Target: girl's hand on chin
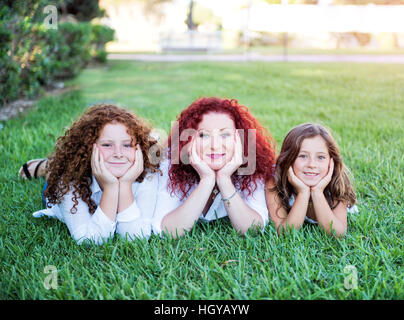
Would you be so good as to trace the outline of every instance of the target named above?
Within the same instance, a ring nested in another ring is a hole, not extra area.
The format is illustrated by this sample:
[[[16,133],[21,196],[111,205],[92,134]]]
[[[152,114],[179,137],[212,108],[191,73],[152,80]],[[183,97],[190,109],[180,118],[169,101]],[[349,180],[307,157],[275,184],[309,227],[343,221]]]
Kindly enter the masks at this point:
[[[91,166],[92,172],[100,186],[103,190],[105,187],[118,185],[119,181],[118,180],[105,166],[104,160],[102,156],[100,155],[99,150],[96,144],[93,145],[93,150],[91,160]]]
[[[288,170],[288,180],[296,190],[299,193],[310,193],[310,187],[308,186],[297,177],[294,172],[292,166],[290,166]]]
[[[331,158],[327,175],[317,183],[318,184],[312,187],[311,188],[311,193],[319,192],[323,193],[324,190],[331,180],[333,174],[334,168],[334,162],[332,158]]]

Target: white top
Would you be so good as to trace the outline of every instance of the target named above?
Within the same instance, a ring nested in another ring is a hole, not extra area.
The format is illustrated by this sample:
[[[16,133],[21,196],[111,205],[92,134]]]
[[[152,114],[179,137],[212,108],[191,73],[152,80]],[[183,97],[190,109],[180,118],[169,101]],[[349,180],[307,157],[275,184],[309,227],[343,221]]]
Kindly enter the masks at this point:
[[[347,207],[347,213],[355,213],[359,212],[359,211],[356,205],[351,206],[353,207]],[[318,224],[319,223],[315,220],[311,219],[306,216],[305,217],[305,221],[309,223],[316,224]],[[291,195],[290,199],[289,200],[289,205],[292,207],[295,201],[294,195]]]
[[[106,240],[113,237],[115,232],[125,238],[132,239],[136,237],[143,238],[149,238],[151,231],[151,223],[156,202],[156,192],[158,185],[158,174],[154,174],[148,173],[142,183],[136,182],[132,183],[132,190],[134,197],[134,201],[131,206],[116,215],[116,222],[106,216],[99,205],[101,200],[102,191],[95,177],[93,175],[93,182],[91,186],[92,198],[98,207],[94,213],[90,214],[88,206],[84,201],[78,199],[77,211],[73,215],[70,211],[73,206],[72,195],[72,191],[69,191],[63,198],[61,203],[54,205],[50,208],[40,210],[33,213],[34,217],[38,218],[44,215],[58,219],[66,224],[72,237],[80,244],[85,240],[92,240],[98,244],[102,244]]]
[[[186,199],[181,201],[175,194],[171,195],[167,187],[169,179],[168,176],[168,171],[169,161],[165,160],[160,163],[160,168],[163,174],[164,175],[159,177],[159,183],[156,207],[152,224],[153,232],[157,234],[162,234],[161,223],[164,217],[169,213],[180,206]],[[268,221],[268,212],[265,197],[265,183],[257,181],[257,187],[253,194],[248,197],[246,197],[247,192],[240,192],[240,195],[245,202],[262,217],[265,226]],[[199,217],[199,221],[205,221],[207,222],[227,216],[227,212],[224,206],[221,195],[219,192],[205,216],[201,213]],[[196,188],[196,184],[190,189],[189,194]]]

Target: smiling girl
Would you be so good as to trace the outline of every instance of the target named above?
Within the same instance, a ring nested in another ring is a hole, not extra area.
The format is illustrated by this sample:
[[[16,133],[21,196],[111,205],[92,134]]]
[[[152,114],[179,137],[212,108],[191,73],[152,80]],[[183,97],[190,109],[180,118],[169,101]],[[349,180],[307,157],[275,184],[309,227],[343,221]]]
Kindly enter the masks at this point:
[[[179,115],[177,123],[173,127],[168,141],[169,149],[169,159],[161,164],[163,175],[160,179],[158,197],[153,225],[154,232],[159,233],[165,232],[175,237],[184,235],[185,231],[190,231],[197,220],[210,221],[228,216],[233,227],[240,233],[244,233],[251,227],[263,228],[268,220],[268,213],[265,201],[264,183],[272,175],[275,156],[271,137],[251,114],[247,108],[238,104],[236,100],[213,98],[200,98],[194,102]],[[254,141],[250,141],[249,136],[250,132],[254,133]],[[254,150],[250,152],[252,145]]]
[[[151,233],[151,221],[156,201],[155,191],[157,187],[158,178],[153,173],[158,170],[158,165],[152,164],[146,156],[149,150],[156,142],[149,138],[150,130],[146,124],[133,114],[113,105],[104,104],[94,106],[88,110],[66,131],[65,135],[58,138],[54,152],[47,162],[47,184],[44,194],[46,201],[47,208],[34,213],[34,217],[49,216],[59,219],[66,224],[72,237],[80,243],[86,240],[92,240],[97,243],[101,243],[113,236],[115,232],[122,236],[132,239],[136,237],[148,237]]]
[[[274,179],[267,180],[266,198],[270,216],[276,225],[278,232],[289,226],[298,229],[305,221],[320,225],[328,234],[334,230],[339,237],[347,232],[347,211],[356,210],[356,196],[348,176],[349,171],[343,163],[338,147],[330,132],[322,126],[317,124],[306,123],[293,128],[284,139],[280,153],[277,159]]]

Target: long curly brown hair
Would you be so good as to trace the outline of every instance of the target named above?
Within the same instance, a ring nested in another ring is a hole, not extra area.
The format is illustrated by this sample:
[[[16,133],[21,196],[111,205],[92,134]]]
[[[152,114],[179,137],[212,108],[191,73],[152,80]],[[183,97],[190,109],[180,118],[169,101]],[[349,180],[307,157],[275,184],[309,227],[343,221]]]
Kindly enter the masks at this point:
[[[109,123],[119,123],[125,125],[133,143],[139,144],[143,154],[144,168],[145,169],[135,181],[142,182],[147,172],[154,172],[159,171],[159,164],[155,164],[151,162],[148,156],[150,148],[157,143],[150,135],[151,130],[148,124],[134,114],[122,108],[109,104],[99,104],[90,108],[66,130],[65,135],[58,137],[55,148],[48,160],[47,171],[47,187],[44,194],[48,201],[48,207],[51,204],[60,204],[64,196],[71,190],[73,194],[72,200],[74,204],[70,211],[73,214],[77,212],[78,199],[80,199],[88,205],[90,213],[94,213],[97,207],[95,203],[91,198],[92,194],[91,189],[92,181],[91,158],[93,149],[93,145],[96,141],[105,125]]]
[[[275,176],[275,186],[270,191],[276,193],[282,207],[289,213],[291,206],[289,202],[292,196],[296,196],[296,192],[291,184],[288,180],[288,169],[292,166],[298,155],[304,139],[320,136],[325,140],[330,157],[334,160],[334,169],[331,180],[324,190],[324,194],[331,209],[333,209],[342,201],[346,202],[349,206],[353,206],[356,202],[356,196],[349,177],[351,174],[349,170],[343,163],[339,149],[334,139],[329,131],[324,127],[318,124],[306,123],[293,128],[286,136],[283,142],[280,153],[276,161]]]

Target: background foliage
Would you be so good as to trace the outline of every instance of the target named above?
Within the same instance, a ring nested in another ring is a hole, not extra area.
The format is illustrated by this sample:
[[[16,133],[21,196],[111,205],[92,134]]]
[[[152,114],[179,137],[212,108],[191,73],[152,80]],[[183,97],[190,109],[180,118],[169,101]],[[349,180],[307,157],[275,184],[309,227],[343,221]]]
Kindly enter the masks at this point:
[[[55,80],[75,77],[92,59],[98,62],[106,62],[105,44],[113,39],[114,33],[113,29],[102,25],[94,25],[89,22],[81,22],[76,19],[71,19],[67,23],[62,16],[58,18],[57,30],[45,27],[44,21],[47,15],[42,10],[50,3],[44,0],[35,0],[33,1],[1,1],[0,14],[0,96],[4,104],[22,97],[33,98],[43,91],[44,86],[50,86]],[[98,0],[85,2],[90,7],[84,10],[81,6],[77,9],[83,9],[87,17],[91,17],[97,14],[104,14],[98,7]],[[54,3],[61,8],[67,5],[60,0]],[[72,9],[72,1],[66,1],[71,11]]]

